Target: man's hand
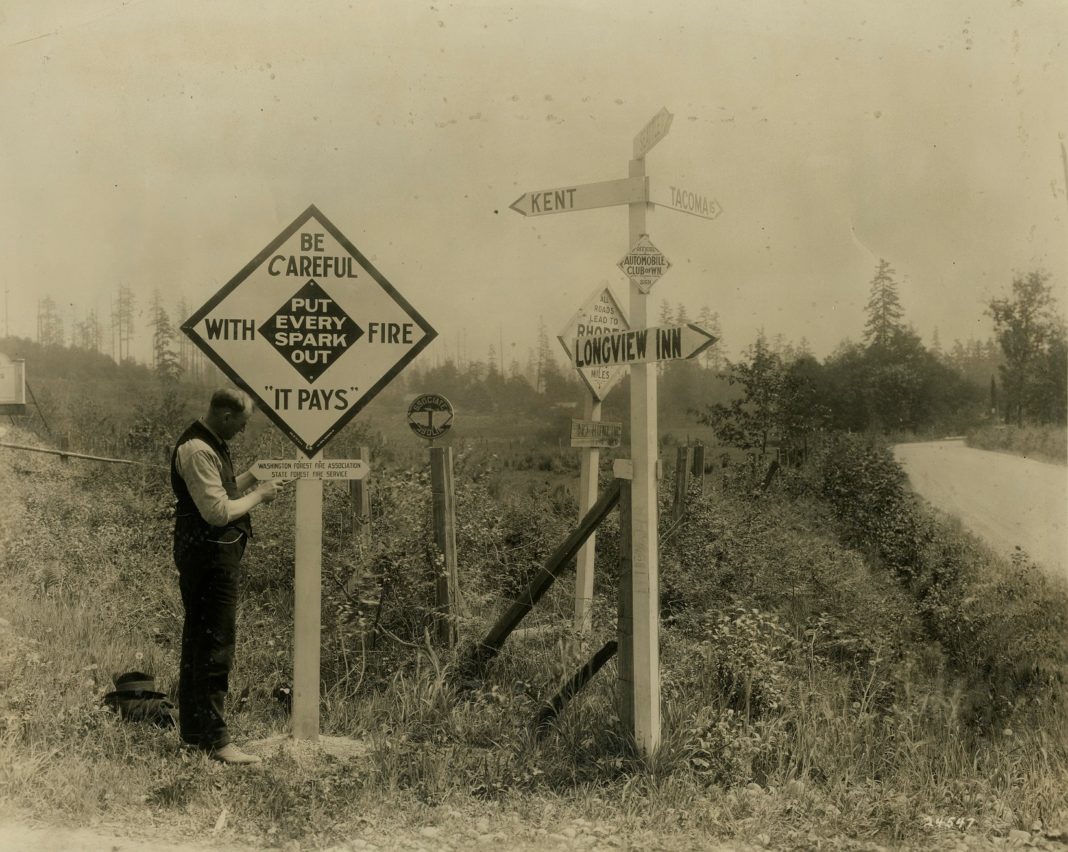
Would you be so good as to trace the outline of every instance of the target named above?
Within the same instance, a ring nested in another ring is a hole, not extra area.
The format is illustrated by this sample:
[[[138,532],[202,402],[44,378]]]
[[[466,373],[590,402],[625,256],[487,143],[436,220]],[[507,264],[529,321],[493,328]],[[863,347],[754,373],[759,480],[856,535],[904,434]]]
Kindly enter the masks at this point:
[[[280,487],[278,483],[272,480],[266,480],[261,482],[255,487],[254,492],[259,496],[262,503],[269,503],[274,500],[280,491]]]

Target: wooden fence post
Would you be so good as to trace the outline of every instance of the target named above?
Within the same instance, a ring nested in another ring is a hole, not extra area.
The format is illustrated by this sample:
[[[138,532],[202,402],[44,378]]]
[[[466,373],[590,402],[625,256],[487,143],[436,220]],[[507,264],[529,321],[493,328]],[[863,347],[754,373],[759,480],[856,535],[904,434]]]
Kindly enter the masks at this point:
[[[456,524],[453,482],[453,456],[451,447],[430,447],[434,534],[437,553],[444,557],[444,565],[436,566],[437,584],[438,637],[440,642],[448,648],[454,647],[457,637],[455,618],[458,614],[459,595],[456,540]]]
[[[698,488],[703,497],[706,493],[705,456],[705,448],[703,444],[698,444],[693,447],[693,454],[692,473],[697,479]]]
[[[675,487],[673,511],[672,518],[673,522],[677,522],[685,515],[689,483],[690,467],[690,446],[680,446],[677,450],[677,458],[675,474]]]
[[[370,485],[366,479],[349,479],[350,514],[354,540],[364,552],[372,542],[372,537],[370,507]],[[370,461],[369,447],[361,446],[356,448],[353,454],[354,458],[365,461]]]

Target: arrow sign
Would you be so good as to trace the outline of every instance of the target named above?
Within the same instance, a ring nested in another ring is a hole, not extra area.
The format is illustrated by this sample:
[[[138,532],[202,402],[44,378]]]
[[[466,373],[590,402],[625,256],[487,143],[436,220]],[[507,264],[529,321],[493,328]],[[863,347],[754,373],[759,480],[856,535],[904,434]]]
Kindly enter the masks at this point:
[[[370,470],[368,462],[357,459],[280,459],[278,460],[257,460],[250,469],[255,477],[260,480],[306,478],[333,480],[348,479],[360,480],[365,478]]]
[[[650,187],[648,202],[707,219],[716,219],[723,211],[719,203],[708,194],[701,191],[696,191],[689,187],[682,186],[677,183],[661,183],[653,181]]]
[[[576,339],[573,351],[573,363],[580,369],[603,365],[634,364],[693,358],[715,343],[717,338],[697,325],[689,323],[680,325],[633,330],[601,335],[581,337]]]
[[[670,128],[673,116],[666,108],[662,108],[635,137],[633,145],[633,158],[637,159],[642,157],[662,139],[666,136]]]
[[[534,216],[620,205],[646,201],[648,183],[644,177],[635,177],[524,193],[510,205],[511,209],[525,216]]]

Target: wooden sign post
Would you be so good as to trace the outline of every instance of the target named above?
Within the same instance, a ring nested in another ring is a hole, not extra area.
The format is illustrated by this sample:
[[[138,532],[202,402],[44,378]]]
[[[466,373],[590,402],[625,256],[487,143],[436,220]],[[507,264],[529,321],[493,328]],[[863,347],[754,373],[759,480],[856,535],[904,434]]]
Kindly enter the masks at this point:
[[[296,484],[294,609],[294,674],[291,723],[293,736],[297,739],[312,740],[317,739],[319,728],[320,631],[321,619],[322,514],[323,483],[321,479],[299,478]],[[298,458],[307,459],[312,458],[301,454]]]
[[[715,341],[714,337],[693,324],[666,329],[651,328],[647,293],[670,264],[648,239],[647,209],[652,203],[705,218],[714,218],[722,212],[717,202],[706,195],[674,184],[651,185],[645,169],[645,154],[668,134],[673,116],[662,108],[636,136],[626,179],[524,193],[511,207],[526,217],[625,204],[629,206],[628,253],[620,263],[631,281],[629,308],[631,331],[608,332],[602,329],[576,337],[571,352],[576,367],[589,369],[629,364],[631,382],[630,441],[629,559],[623,554],[619,627],[620,673],[624,696],[621,714],[632,731],[636,745],[647,758],[658,749],[661,734],[660,711],[657,480],[657,360],[692,357]]]
[[[441,555],[444,564],[439,567],[435,563],[435,580],[438,641],[449,649],[455,646],[457,635],[455,617],[458,613],[459,591],[452,447],[438,447],[433,445],[434,440],[444,435],[451,427],[454,414],[451,403],[440,394],[424,394],[415,398],[409,406],[407,415],[409,427],[418,435],[429,440],[432,498],[432,520],[437,553]]]
[[[583,394],[583,422],[590,425],[576,433],[576,425],[573,421],[571,446],[581,448],[578,502],[578,519],[584,518],[598,498],[599,483],[600,449],[619,445],[618,438],[613,441],[600,427],[602,402],[608,393],[627,373],[624,367],[598,366],[578,370],[589,392]],[[630,324],[609,287],[605,286],[595,291],[585,305],[576,312],[558,338],[569,358],[573,359],[572,342],[579,337],[600,332],[613,333],[626,330]],[[596,538],[595,532],[584,542],[577,555],[574,618],[574,630],[585,636],[591,628]]]
[[[635,363],[630,368],[630,440],[633,478],[631,483],[629,589],[620,589],[629,601],[630,618],[628,642],[620,647],[628,647],[632,656],[630,668],[634,740],[642,753],[649,756],[658,749],[661,738],[661,706],[659,656],[658,522],[656,467],[658,446],[657,393],[657,366],[649,363]],[[646,329],[651,325],[648,307],[648,297],[633,280],[630,286],[629,312],[634,329]],[[629,227],[627,247],[633,246],[648,232],[646,202],[629,204]],[[632,178],[646,177],[644,153],[638,145],[643,133],[635,141],[635,158],[630,161],[629,173]]]
[[[268,418],[298,447],[298,459],[257,461],[253,471],[258,478],[296,478],[294,638],[292,732],[296,739],[314,740],[318,738],[323,479],[353,479],[367,475],[365,460],[322,459],[320,452],[358,412],[434,339],[436,332],[346,237],[314,206],[310,206],[182,325],[182,331],[237,385],[247,392]]]

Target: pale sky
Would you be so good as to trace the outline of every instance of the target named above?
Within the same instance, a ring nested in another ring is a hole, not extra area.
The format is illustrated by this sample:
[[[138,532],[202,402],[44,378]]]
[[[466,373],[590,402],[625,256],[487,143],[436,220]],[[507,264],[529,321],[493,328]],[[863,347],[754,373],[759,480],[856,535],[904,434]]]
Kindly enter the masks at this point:
[[[463,342],[467,358],[482,358],[498,340],[523,363],[541,317],[554,336],[599,285],[609,284],[626,307],[629,287],[616,264],[629,247],[626,206],[525,218],[508,209],[521,192],[626,177],[633,137],[662,106],[675,115],[670,132],[646,158],[650,176],[702,189],[725,211],[714,222],[655,207],[647,230],[673,266],[651,291],[654,317],[661,301],[717,311],[730,355],[764,332],[807,341],[822,358],[844,337],[860,338],[869,283],[880,256],[895,267],[906,317],[927,341],[937,326],[943,344],[991,333],[983,303],[1007,290],[1014,273],[1045,268],[1063,293],[1068,276],[1068,209],[1061,149],[1068,133],[1068,4],[1060,0],[751,0],[572,0],[568,2],[235,2],[231,0],[0,0],[0,251],[10,333],[34,337],[38,298],[52,296],[70,321],[93,307],[106,319],[117,284],[131,284],[143,308],[156,287],[171,305],[181,296],[197,309],[310,204],[314,203],[441,335],[416,361],[425,366]],[[138,331],[145,352],[150,331]]]

